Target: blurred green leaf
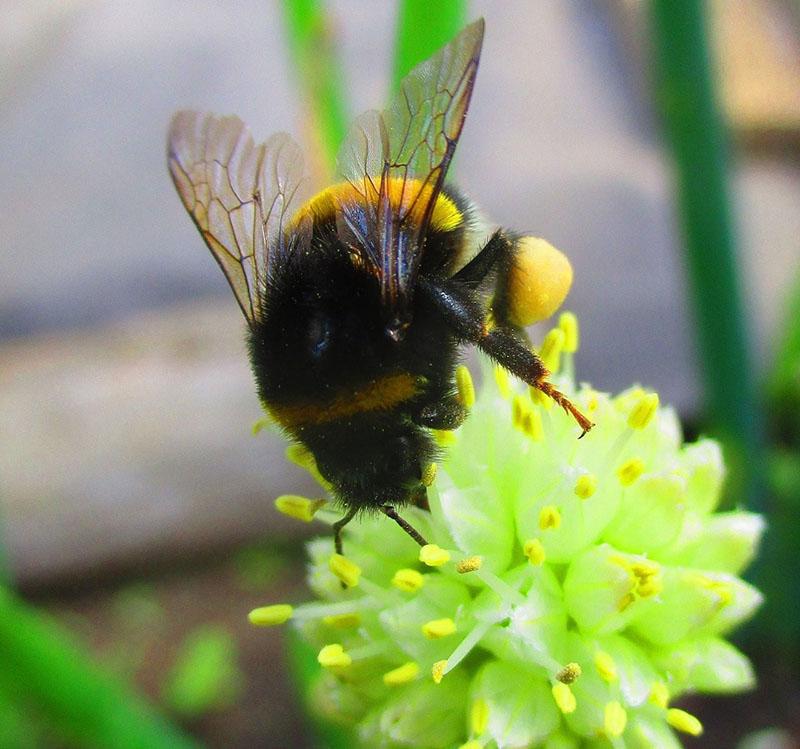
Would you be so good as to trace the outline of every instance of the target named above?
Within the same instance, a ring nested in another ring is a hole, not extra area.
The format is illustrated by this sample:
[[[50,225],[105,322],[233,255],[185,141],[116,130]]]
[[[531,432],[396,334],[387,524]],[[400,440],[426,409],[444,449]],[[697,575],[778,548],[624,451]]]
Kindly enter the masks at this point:
[[[788,297],[783,326],[779,339],[772,371],[769,377],[769,394],[772,404],[772,414],[779,422],[774,425],[780,435],[800,446],[800,277],[799,275]]]
[[[35,717],[30,710],[26,710],[24,704],[13,701],[0,685],[0,747],[5,747],[17,749],[34,749],[42,745],[42,722]]]
[[[460,32],[466,24],[467,4],[465,0],[438,0],[434,3],[427,0],[402,0],[399,9],[393,75],[393,88],[397,90],[402,79],[414,66],[430,57]]]
[[[113,747],[117,749],[175,749],[195,746],[194,742],[166,720],[125,686],[91,663],[88,657],[54,621],[23,602],[10,591],[0,588],[0,662],[3,673],[9,677],[2,683],[12,700],[21,704],[30,704],[59,735],[63,742],[84,747]]]
[[[203,625],[189,634],[182,646],[163,689],[163,696],[166,705],[179,714],[194,717],[213,710],[226,708],[232,704],[242,691],[245,679],[238,665],[238,653],[235,639],[229,631],[218,625]]]
[[[737,501],[745,500],[751,510],[763,510],[763,478],[759,467],[764,461],[761,416],[754,381],[748,324],[743,303],[737,260],[737,239],[730,198],[729,143],[725,121],[719,104],[712,50],[708,36],[707,5],[700,0],[655,0],[644,5],[649,14],[655,94],[676,173],[676,197],[683,237],[683,255],[688,271],[696,324],[697,346],[712,435],[724,441],[726,459]]]
[[[348,117],[343,88],[343,74],[335,48],[335,41],[331,25],[323,3],[318,0],[284,0],[284,14],[290,51],[305,94],[302,100],[309,122],[309,136],[316,141],[317,151],[312,157],[311,172],[328,171],[328,177],[334,173],[336,153],[346,133]]]

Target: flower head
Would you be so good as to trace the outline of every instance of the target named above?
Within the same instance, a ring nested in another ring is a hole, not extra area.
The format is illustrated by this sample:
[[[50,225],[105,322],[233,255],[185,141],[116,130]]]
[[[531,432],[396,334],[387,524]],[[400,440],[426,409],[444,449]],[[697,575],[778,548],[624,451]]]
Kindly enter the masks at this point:
[[[431,543],[422,550],[386,518],[366,517],[346,528],[346,575],[328,537],[309,542],[309,583],[319,601],[252,617],[254,623],[276,623],[289,616],[320,650],[321,680],[316,706],[331,717],[354,723],[364,746],[469,747],[577,746],[584,738],[627,747],[680,746],[676,733],[700,734],[700,720],[670,704],[686,692],[728,693],[750,687],[754,677],[748,659],[723,638],[733,627],[751,615],[761,602],[761,594],[737,576],[753,557],[764,526],[760,516],[742,511],[716,512],[724,473],[720,447],[712,439],[684,445],[675,412],[660,405],[656,395],[634,387],[614,397],[572,383],[572,355],[579,340],[574,316],[562,315],[560,343],[550,354],[556,382],[598,426],[579,441],[573,419],[508,378],[504,371],[488,368],[466,424],[456,431],[429,489],[430,512],[404,507],[403,514]],[[337,515],[314,505],[317,518],[333,523]],[[471,403],[471,383],[461,371],[458,382]]]

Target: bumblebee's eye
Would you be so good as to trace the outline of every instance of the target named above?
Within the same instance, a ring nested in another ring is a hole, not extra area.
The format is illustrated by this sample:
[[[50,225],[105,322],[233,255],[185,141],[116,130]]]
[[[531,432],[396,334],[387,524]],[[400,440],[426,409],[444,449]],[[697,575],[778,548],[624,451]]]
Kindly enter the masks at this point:
[[[332,324],[330,319],[324,315],[316,315],[311,319],[308,330],[308,340],[309,348],[312,358],[318,360],[322,358],[331,345],[332,331]]]

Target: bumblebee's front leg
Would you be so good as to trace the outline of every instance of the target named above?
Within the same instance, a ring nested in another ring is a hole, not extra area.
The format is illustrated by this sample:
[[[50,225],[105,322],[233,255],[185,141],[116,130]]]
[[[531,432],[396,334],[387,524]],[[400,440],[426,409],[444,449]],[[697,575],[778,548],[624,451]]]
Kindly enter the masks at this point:
[[[581,437],[592,428],[593,423],[577,409],[567,397],[547,381],[548,371],[538,356],[519,342],[512,333],[500,328],[491,328],[486,322],[480,302],[475,293],[452,280],[435,280],[420,278],[420,289],[432,301],[460,339],[474,344],[513,374],[550,397],[575,418],[582,430]]]

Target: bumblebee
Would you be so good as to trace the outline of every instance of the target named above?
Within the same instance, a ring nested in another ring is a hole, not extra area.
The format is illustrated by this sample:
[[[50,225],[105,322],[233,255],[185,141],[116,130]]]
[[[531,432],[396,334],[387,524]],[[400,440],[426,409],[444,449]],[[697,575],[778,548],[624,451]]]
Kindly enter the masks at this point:
[[[383,511],[423,546],[426,540],[396,513],[398,505],[427,503],[422,473],[438,453],[431,430],[455,430],[467,416],[453,383],[460,346],[470,343],[573,415],[584,434],[593,424],[547,380],[548,372],[525,338],[529,281],[540,271],[531,260],[532,239],[501,229],[480,243],[476,209],[445,180],[464,122],[477,73],[484,31],[481,18],[407,76],[387,110],[367,112],[356,120],[339,152],[337,182],[304,201],[303,155],[289,135],[277,134],[258,146],[240,119],[181,111],[172,120],[168,141],[168,166],[181,199],[226,277],[247,322],[249,355],[263,407],[291,439],[307,447],[345,512],[334,526],[336,551],[342,553],[341,529],[361,510]]]

